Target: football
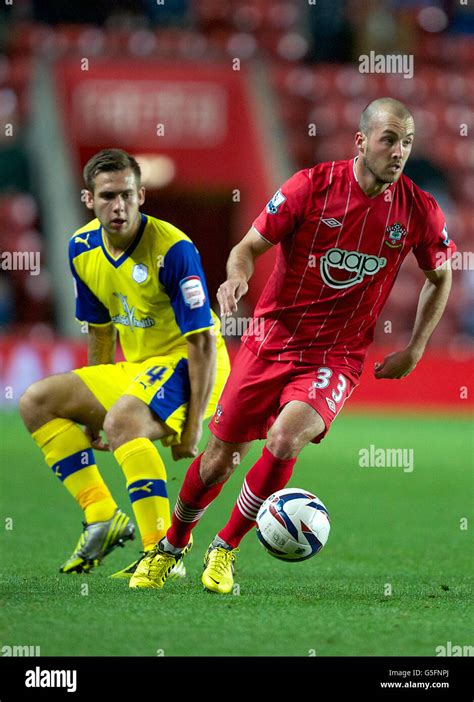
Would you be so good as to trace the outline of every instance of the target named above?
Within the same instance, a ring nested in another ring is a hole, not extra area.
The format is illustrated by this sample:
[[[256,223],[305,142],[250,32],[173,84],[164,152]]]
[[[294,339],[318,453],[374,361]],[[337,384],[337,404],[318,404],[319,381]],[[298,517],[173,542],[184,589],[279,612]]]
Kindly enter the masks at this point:
[[[330,529],[330,524],[328,512],[324,504],[313,494],[305,490],[294,488],[287,488],[276,492],[269,496],[262,504],[257,515],[257,536],[266,551],[276,558],[288,561],[303,561],[315,555],[323,548],[327,541]]]

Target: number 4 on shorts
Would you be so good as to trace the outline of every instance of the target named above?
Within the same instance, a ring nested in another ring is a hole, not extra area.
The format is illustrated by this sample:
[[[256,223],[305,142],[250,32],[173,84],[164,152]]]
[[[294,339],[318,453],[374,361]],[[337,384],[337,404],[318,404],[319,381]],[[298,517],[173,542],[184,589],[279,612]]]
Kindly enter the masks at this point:
[[[162,379],[163,375],[166,371],[166,367],[155,366],[147,369],[146,374],[149,379],[149,385],[153,384]]]

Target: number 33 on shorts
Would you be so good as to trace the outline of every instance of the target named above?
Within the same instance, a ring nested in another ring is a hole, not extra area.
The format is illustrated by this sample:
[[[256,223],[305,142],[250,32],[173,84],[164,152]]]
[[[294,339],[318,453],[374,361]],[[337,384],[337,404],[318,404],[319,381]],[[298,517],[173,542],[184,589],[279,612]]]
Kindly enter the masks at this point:
[[[324,395],[329,408],[336,414],[338,413],[350,393],[347,392],[348,388],[348,382],[345,376],[339,372],[335,372],[330,368],[322,366],[316,370],[316,379],[312,384],[311,392],[315,398],[318,391],[324,390]]]

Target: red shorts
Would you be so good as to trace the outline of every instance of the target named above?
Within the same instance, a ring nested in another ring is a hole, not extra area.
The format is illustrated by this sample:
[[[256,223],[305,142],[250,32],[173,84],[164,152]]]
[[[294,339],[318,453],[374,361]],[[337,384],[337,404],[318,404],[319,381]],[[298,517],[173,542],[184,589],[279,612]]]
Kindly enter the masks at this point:
[[[233,363],[232,369],[209,425],[210,429],[215,436],[225,442],[237,443],[266,438],[269,430],[275,421],[283,407],[290,401],[299,400],[313,407],[323,419],[326,429],[311,441],[318,444],[326,435],[332,422],[358,383],[354,376],[347,376],[347,367],[333,364],[322,366],[300,364],[293,361],[278,362],[258,357],[242,343]]]

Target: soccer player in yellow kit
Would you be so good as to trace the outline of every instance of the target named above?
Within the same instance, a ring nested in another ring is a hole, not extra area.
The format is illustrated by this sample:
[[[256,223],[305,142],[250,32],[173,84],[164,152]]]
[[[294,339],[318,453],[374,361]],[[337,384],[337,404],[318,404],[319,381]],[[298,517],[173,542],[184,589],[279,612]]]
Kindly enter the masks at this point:
[[[170,446],[174,460],[196,456],[204,418],[212,416],[231,367],[220,329],[219,319],[211,309],[199,254],[190,239],[173,225],[140,212],[145,196],[139,165],[133,157],[118,149],[103,149],[85,165],[86,205],[97,217],[72,235],[69,246],[69,257],[76,290],[76,317],[88,327],[88,366],[68,373],[51,376],[32,384],[21,398],[19,412],[48,464],[85,512],[84,530],[72,555],[61,567],[61,572],[88,572],[116,547],[134,536],[135,528],[128,516],[119,510],[95,463],[93,449],[112,450],[125,475],[127,487],[145,552],[164,536],[171,522],[164,462],[153,441]],[[117,333],[126,362],[114,363]],[[114,576],[131,577],[140,558]],[[108,444],[99,435],[103,428]],[[175,575],[186,574],[181,567]]]

